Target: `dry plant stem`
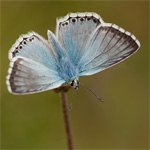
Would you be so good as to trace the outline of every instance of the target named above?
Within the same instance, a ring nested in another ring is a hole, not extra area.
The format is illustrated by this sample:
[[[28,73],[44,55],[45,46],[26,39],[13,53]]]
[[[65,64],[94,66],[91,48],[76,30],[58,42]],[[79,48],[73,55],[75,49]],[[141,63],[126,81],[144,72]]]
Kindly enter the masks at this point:
[[[73,143],[71,131],[69,119],[68,109],[67,100],[66,93],[64,92],[60,92],[61,101],[62,103],[62,107],[64,119],[65,126],[67,139],[68,147],[69,150],[73,150]]]

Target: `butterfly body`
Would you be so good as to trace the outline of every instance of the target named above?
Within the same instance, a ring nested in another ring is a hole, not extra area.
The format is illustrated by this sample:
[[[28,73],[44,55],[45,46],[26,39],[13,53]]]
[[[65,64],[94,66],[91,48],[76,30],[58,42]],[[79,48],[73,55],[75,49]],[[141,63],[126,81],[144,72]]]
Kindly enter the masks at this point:
[[[114,24],[109,23],[105,23],[99,15],[95,13],[70,13],[63,18],[57,19],[56,34],[53,34],[49,29],[47,33],[48,37],[48,40],[46,40],[41,36],[34,32],[29,32],[28,34],[22,35],[20,37],[12,47],[9,52],[10,65],[6,82],[9,91],[14,94],[27,94],[39,92],[56,88],[60,87],[62,84],[66,83],[70,85],[75,89],[78,89],[79,79],[80,76],[92,75],[110,67],[122,61],[137,51],[140,46],[139,42],[135,36]]]
[[[59,66],[60,66],[59,71],[61,77],[62,75],[62,77],[65,81],[69,83],[69,81],[73,80],[74,79],[79,77],[79,73],[78,69],[71,61],[66,58],[62,58],[62,60]]]

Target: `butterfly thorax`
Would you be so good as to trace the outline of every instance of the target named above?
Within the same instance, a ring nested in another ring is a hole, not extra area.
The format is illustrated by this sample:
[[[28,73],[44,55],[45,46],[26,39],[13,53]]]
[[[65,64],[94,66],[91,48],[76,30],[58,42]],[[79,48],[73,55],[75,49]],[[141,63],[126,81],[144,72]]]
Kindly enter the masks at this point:
[[[77,67],[66,57],[65,58],[61,58],[60,63],[59,73],[62,78],[69,84],[74,88],[76,89],[78,84],[77,83],[79,75],[79,72]]]

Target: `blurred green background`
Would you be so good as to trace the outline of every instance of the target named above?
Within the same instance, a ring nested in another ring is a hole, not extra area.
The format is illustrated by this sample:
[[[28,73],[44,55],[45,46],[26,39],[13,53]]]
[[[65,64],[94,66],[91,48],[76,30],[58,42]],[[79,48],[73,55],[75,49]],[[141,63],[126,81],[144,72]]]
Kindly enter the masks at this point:
[[[31,95],[20,96],[16,96],[9,93],[6,86],[5,81],[9,64],[8,55],[8,51],[15,42],[20,34],[24,34],[32,30],[37,32],[47,39],[47,30],[55,31],[56,18],[65,15],[69,12],[95,12],[101,15],[104,21],[114,23],[134,34],[139,40],[141,44],[140,50],[128,59],[113,67],[92,76],[80,78],[81,83],[82,82],[90,88],[106,102],[103,103],[99,102],[95,97],[82,86],[75,93],[73,100],[73,109],[70,115],[70,119],[72,128],[74,143],[74,147],[77,149],[148,149],[149,121],[148,113],[149,109],[148,90],[148,75],[149,31],[149,19],[148,12],[149,6],[148,1],[93,1],[38,1],[26,1],[22,2],[16,1],[1,1],[1,82],[1,145],[2,149],[66,149],[66,138],[59,95],[54,92],[53,90]],[[70,104],[72,89],[68,93],[68,103]]]

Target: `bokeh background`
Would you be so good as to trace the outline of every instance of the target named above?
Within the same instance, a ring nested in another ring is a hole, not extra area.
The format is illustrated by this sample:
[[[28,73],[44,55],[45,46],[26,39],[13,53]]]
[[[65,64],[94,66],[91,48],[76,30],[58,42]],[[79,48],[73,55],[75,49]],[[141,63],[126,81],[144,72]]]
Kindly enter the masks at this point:
[[[148,113],[149,109],[148,88],[148,75],[149,31],[149,18],[148,14],[149,8],[149,1],[61,1],[19,1],[1,1],[1,78],[0,82],[1,86],[1,145],[2,149],[66,149],[66,138],[61,106],[59,95],[52,90],[36,94],[21,96],[16,96],[9,93],[6,86],[5,81],[9,64],[8,55],[8,51],[15,42],[20,34],[24,34],[32,30],[37,32],[47,39],[47,30],[55,31],[56,19],[57,17],[64,16],[69,12],[95,12],[101,15],[104,21],[114,23],[131,32],[138,38],[141,44],[140,50],[128,59],[113,67],[92,76],[80,78],[81,83],[82,82],[90,88],[106,102],[102,103],[99,101],[88,91],[84,87],[80,86],[79,90],[75,92],[73,100],[73,109],[70,115],[70,119],[74,142],[74,147],[77,149],[148,149],[149,141],[149,118]],[[69,105],[71,98],[72,90],[67,93]]]

